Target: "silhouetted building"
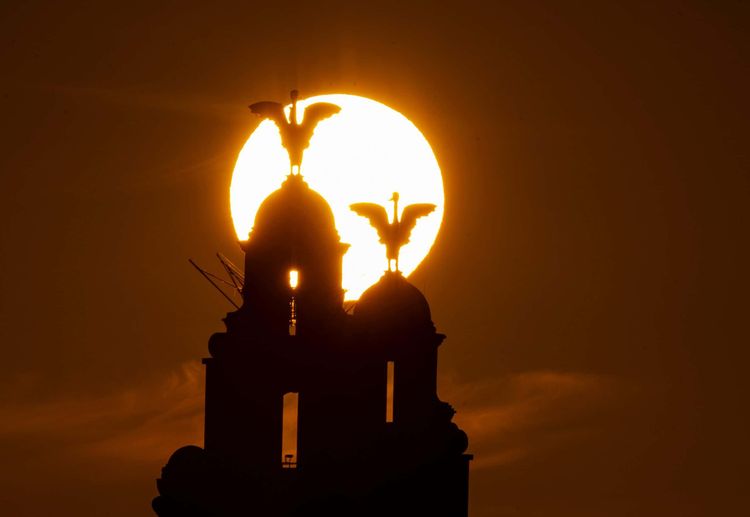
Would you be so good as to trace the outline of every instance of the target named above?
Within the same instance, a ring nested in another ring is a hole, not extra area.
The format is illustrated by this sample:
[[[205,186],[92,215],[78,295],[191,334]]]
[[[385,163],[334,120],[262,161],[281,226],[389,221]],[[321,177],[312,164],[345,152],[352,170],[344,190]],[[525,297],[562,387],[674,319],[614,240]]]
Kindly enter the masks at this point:
[[[344,293],[341,288],[342,258],[348,246],[340,242],[329,205],[297,175],[290,175],[280,189],[268,196],[258,211],[250,238],[242,244],[245,254],[245,279],[242,308],[226,316],[226,332],[212,335],[206,364],[205,447],[187,446],[176,451],[163,469],[153,507],[160,517],[187,516],[431,516],[462,517],[468,514],[468,473],[467,436],[452,421],[454,408],[438,399],[436,388],[437,350],[445,336],[435,331],[427,301],[399,272],[388,272],[362,295],[350,315],[343,309]]]

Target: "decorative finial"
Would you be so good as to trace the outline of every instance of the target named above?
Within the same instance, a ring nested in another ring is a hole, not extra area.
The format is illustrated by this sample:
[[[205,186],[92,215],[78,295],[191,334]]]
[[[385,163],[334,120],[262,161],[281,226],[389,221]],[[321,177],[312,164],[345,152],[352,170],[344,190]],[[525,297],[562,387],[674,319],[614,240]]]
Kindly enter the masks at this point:
[[[388,263],[388,271],[400,271],[398,262],[400,248],[409,242],[409,238],[418,218],[429,215],[435,210],[436,205],[423,203],[408,205],[404,209],[401,219],[398,218],[398,202],[400,197],[398,192],[394,192],[391,200],[394,204],[393,222],[389,222],[385,207],[372,203],[357,203],[350,205],[350,209],[359,215],[367,218],[372,226],[377,230],[381,243],[385,244]],[[395,269],[392,269],[392,261],[395,262]]]
[[[290,93],[292,104],[288,121],[284,111],[284,106],[280,103],[268,101],[255,103],[249,106],[252,112],[264,119],[272,119],[278,127],[281,135],[282,144],[288,152],[290,161],[290,174],[294,175],[295,166],[299,174],[304,151],[309,145],[310,139],[318,123],[322,120],[338,113],[341,108],[334,104],[321,102],[312,104],[305,108],[302,124],[297,122],[297,103],[299,92],[293,89]]]

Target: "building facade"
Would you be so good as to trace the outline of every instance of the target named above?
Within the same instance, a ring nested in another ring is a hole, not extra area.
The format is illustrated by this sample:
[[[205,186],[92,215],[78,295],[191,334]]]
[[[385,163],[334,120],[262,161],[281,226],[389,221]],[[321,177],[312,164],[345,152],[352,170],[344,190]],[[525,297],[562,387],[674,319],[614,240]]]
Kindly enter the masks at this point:
[[[205,447],[187,446],[176,451],[163,469],[153,507],[159,517],[196,516],[417,516],[465,517],[468,513],[468,475],[471,456],[465,453],[469,440],[453,422],[454,408],[437,398],[437,351],[446,336],[436,332],[426,298],[398,272],[389,271],[360,297],[350,312],[344,310],[342,283],[342,258],[348,246],[340,242],[332,212],[323,197],[311,190],[300,175],[292,175],[260,205],[249,239],[243,242],[245,269],[242,307],[225,318],[226,331],[212,335],[206,360]]]

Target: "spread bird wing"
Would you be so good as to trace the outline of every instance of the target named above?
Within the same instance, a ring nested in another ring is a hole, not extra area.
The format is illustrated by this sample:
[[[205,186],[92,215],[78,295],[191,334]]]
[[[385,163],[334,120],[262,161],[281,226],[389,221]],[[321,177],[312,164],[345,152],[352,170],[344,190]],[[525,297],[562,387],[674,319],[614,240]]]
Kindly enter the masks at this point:
[[[400,220],[400,233],[405,243],[408,242],[409,235],[415,226],[418,218],[428,215],[436,209],[436,205],[432,204],[420,203],[422,204],[412,204],[405,207]]]
[[[289,124],[284,111],[284,106],[280,103],[268,101],[255,103],[249,106],[250,110],[255,114],[265,119],[266,118],[273,120],[278,126],[281,129]]]
[[[312,104],[305,108],[302,122],[300,125],[308,140],[312,135],[315,128],[320,121],[330,117],[340,112],[341,108],[334,104],[322,102]]]
[[[310,124],[314,125],[324,119],[332,116],[340,112],[341,108],[337,105],[330,103],[320,102],[312,104],[305,108],[302,124]]]
[[[376,229],[382,242],[387,236],[390,225],[385,208],[377,204],[371,203],[356,203],[351,205],[350,204],[350,209],[359,215],[367,218],[372,226]]]

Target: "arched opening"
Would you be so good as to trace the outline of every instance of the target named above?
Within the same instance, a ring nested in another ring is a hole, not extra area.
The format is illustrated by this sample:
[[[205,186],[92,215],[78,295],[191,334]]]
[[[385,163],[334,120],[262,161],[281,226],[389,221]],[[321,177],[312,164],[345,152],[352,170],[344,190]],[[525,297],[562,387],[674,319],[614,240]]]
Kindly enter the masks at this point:
[[[282,436],[282,468],[286,468],[290,469],[297,468],[298,460],[297,442],[298,430],[298,410],[299,394],[295,392],[288,392],[283,397]]]
[[[392,423],[394,420],[394,386],[395,366],[394,361],[388,361],[387,364],[386,389],[386,414],[385,419],[387,423]]]
[[[297,328],[297,314],[296,299],[293,293],[292,295],[289,304],[289,319],[288,332],[290,336],[295,336]],[[291,269],[289,272],[289,285],[294,293],[295,292],[299,282],[299,272],[295,269]]]
[[[293,269],[289,271],[289,283],[290,287],[295,291],[297,287],[299,282],[299,274],[298,270],[294,269]]]

